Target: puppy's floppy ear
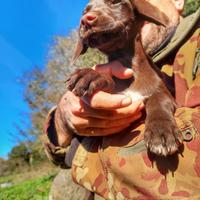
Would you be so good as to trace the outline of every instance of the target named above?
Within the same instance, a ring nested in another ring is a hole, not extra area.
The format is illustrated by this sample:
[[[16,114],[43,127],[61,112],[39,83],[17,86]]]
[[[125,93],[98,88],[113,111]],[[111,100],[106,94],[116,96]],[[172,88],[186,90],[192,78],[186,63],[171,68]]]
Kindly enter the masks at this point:
[[[145,0],[134,0],[134,5],[137,11],[144,16],[151,19],[156,22],[162,25],[167,26],[168,26],[169,22],[169,18],[161,11],[156,7],[149,2]]]
[[[78,59],[80,55],[85,53],[87,51],[88,47],[89,46],[82,41],[84,40],[79,37],[78,42],[77,42],[73,57],[71,63],[71,65],[73,65],[77,59]]]

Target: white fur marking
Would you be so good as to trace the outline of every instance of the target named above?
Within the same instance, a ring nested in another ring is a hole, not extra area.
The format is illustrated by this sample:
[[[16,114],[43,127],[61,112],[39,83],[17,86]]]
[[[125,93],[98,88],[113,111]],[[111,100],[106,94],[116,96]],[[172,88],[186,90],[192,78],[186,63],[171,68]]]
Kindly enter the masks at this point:
[[[131,98],[133,102],[136,101],[143,100],[147,98],[149,96],[143,96],[140,92],[128,90],[127,90],[123,93],[126,95],[130,97],[131,97]]]

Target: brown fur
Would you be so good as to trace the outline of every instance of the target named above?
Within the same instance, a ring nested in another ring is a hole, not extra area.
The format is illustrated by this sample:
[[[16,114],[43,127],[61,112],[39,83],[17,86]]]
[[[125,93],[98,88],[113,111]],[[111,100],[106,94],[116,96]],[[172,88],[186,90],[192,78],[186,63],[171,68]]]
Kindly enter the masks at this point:
[[[81,20],[79,35],[79,39],[75,53],[74,60],[78,58],[80,54],[85,53],[88,47],[97,48],[108,56],[109,61],[118,60],[125,66],[131,66],[134,72],[134,79],[128,87],[125,83],[125,87],[122,90],[136,92],[145,97],[145,104],[146,114],[144,139],[147,147],[150,151],[158,155],[165,156],[175,153],[178,150],[179,142],[176,135],[177,133],[177,127],[173,116],[176,106],[173,98],[163,82],[160,75],[160,71],[156,67],[149,56],[145,52],[141,43],[140,32],[144,19],[148,19],[161,25],[168,26],[169,21],[166,15],[148,2],[144,0],[137,0],[133,1],[125,0],[91,0],[85,10]],[[68,89],[74,92],[74,94],[78,96],[91,95],[97,90],[101,90],[109,92],[116,92],[117,88],[116,86],[119,81],[105,74],[99,73],[91,69],[85,68],[87,69],[80,69],[70,76],[67,82]]]

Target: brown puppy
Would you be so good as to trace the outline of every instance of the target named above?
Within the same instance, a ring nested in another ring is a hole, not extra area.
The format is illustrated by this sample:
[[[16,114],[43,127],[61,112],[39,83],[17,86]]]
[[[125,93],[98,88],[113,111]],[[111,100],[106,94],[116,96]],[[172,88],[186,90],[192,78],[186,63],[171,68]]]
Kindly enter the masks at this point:
[[[85,53],[88,47],[97,48],[108,56],[108,61],[118,60],[125,66],[131,66],[134,72],[134,80],[131,80],[130,85],[125,81],[122,82],[113,78],[108,75],[100,73],[88,68],[79,70],[70,76],[67,82],[68,89],[74,92],[75,95],[79,96],[90,95],[99,90],[110,92],[119,92],[119,91],[131,96],[133,100],[143,99],[145,102],[146,113],[145,128],[146,126],[144,135],[147,148],[152,152],[158,155],[166,156],[175,153],[178,149],[179,143],[177,137],[177,127],[173,116],[175,111],[176,105],[174,100],[161,79],[160,72],[155,66],[150,58],[146,54],[142,46],[140,36],[140,31],[145,17],[158,23],[167,26],[169,22],[165,14],[160,11],[148,2],[144,0],[91,0],[84,12],[81,21],[79,32],[79,39],[74,58],[75,61],[79,56],[81,54]],[[116,84],[120,82],[121,86],[120,89]]]

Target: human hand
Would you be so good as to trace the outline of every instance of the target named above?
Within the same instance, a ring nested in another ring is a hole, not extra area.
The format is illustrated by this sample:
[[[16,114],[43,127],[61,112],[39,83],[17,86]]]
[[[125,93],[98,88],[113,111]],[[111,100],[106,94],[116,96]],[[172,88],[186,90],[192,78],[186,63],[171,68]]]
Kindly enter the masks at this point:
[[[62,114],[62,119],[64,120],[64,124],[68,124],[72,128],[75,133],[79,135],[90,136],[101,136],[113,134],[121,131],[130,125],[134,121],[141,117],[141,111],[144,106],[142,101],[133,102],[130,98],[124,95],[120,94],[111,94],[104,92],[100,91],[94,94],[91,98],[86,101],[75,96],[72,92],[68,91],[61,100],[59,104],[59,108]],[[126,79],[132,77],[132,70],[123,67],[119,62],[115,61],[108,64],[100,65],[95,66],[94,69],[101,72],[108,73],[121,79]]]

